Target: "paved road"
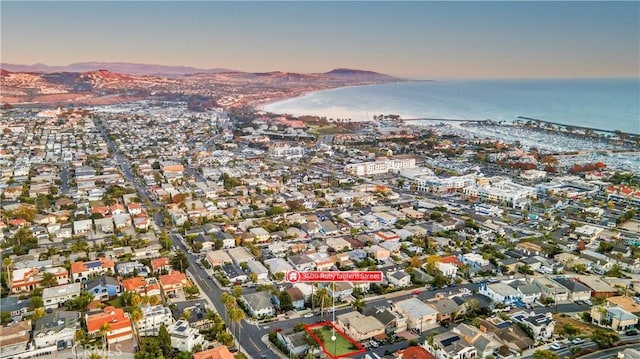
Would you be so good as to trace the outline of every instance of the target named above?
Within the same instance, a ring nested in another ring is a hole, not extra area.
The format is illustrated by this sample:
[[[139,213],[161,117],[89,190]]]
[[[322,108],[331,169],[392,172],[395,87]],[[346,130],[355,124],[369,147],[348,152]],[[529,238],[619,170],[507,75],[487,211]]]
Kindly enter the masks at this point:
[[[60,174],[61,184],[60,188],[61,194],[68,194],[69,192],[68,177],[68,162],[65,161],[62,166]]]

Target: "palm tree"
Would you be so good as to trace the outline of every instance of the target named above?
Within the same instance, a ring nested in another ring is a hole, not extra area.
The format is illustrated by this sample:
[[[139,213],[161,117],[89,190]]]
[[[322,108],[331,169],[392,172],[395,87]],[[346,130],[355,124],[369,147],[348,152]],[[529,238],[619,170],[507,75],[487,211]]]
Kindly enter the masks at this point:
[[[89,354],[88,359],[102,359],[102,356],[96,352],[94,351]]]
[[[352,308],[356,310],[361,313],[362,313],[366,306],[366,302],[362,299],[360,298],[355,298],[351,304]]]
[[[229,314],[230,318],[230,320],[234,323],[238,330],[238,334],[236,338],[239,344],[239,340],[241,331],[241,321],[245,318],[245,314],[243,310],[236,306],[231,309]]]
[[[225,308],[225,323],[228,319],[228,316],[230,308],[234,305],[236,304],[236,299],[232,296],[228,294],[225,292],[223,292],[220,298],[221,303],[222,303]]]
[[[12,269],[13,263],[11,258],[7,257],[6,257],[4,258],[3,259],[3,264],[4,271],[6,274],[6,281],[7,283],[11,283],[12,281],[11,277],[12,273]]]
[[[185,309],[187,310],[184,310],[180,318],[181,319],[183,319],[187,321],[191,318],[191,311],[189,309]]]
[[[111,330],[110,326],[108,322],[106,322],[101,325],[99,329],[99,332],[102,337],[103,343],[103,349],[107,354],[108,356],[108,348],[106,347],[108,344],[107,339],[107,335]]]
[[[142,312],[139,307],[134,307],[131,311],[130,313],[130,317],[136,337],[136,339],[139,346],[140,343],[140,336],[138,326],[138,322],[142,319],[143,315]]]

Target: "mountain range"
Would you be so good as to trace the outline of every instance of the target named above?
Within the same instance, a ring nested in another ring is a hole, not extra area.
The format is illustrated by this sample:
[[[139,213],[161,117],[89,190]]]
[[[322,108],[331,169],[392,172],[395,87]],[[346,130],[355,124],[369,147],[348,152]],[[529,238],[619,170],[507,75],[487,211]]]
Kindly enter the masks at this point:
[[[41,64],[31,65],[17,65],[3,64],[0,68],[0,103],[34,106],[61,105],[94,105],[109,104],[147,99],[166,100],[170,101],[175,100],[204,104],[208,107],[227,107],[253,105],[301,95],[307,92],[347,86],[376,84],[403,81],[402,79],[370,71],[340,68],[324,73],[311,73],[307,74],[276,71],[260,73],[243,72],[223,69],[201,69],[186,67],[121,63],[82,63],[59,67],[53,67]],[[127,71],[113,71],[107,67],[116,68]]]

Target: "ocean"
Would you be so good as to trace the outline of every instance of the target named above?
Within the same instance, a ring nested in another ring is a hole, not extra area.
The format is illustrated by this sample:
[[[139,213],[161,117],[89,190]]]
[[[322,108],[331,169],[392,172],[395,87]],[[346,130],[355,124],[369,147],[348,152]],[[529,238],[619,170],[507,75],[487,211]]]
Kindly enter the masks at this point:
[[[410,82],[348,87],[311,93],[263,106],[265,111],[295,115],[314,115],[358,121],[370,119],[375,115],[386,114],[396,114],[405,119],[427,118],[477,120],[515,121],[520,116],[571,125],[628,132],[640,135],[640,79],[546,79],[542,80],[460,80]]]

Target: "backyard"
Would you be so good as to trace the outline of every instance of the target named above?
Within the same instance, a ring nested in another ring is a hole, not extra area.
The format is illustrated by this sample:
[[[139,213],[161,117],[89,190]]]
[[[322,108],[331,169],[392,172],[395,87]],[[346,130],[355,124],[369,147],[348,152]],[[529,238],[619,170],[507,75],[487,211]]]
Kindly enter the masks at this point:
[[[307,327],[307,330],[323,349],[324,352],[333,358],[338,358],[347,355],[351,355],[363,352],[363,348],[340,331],[336,329],[330,324],[324,323],[325,324],[316,325]],[[334,335],[334,329],[336,340],[332,341],[332,336]]]

